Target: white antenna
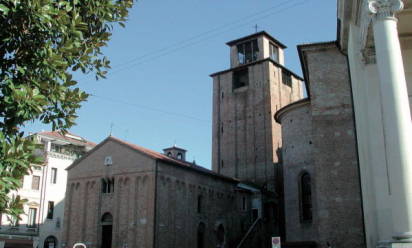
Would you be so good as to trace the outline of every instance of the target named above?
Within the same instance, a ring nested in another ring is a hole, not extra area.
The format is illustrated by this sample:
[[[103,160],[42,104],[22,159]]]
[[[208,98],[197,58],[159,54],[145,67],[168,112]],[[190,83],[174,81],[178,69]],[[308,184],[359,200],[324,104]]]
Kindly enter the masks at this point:
[[[255,33],[259,32],[258,31],[258,27],[259,27],[256,23],[254,27],[255,29]]]

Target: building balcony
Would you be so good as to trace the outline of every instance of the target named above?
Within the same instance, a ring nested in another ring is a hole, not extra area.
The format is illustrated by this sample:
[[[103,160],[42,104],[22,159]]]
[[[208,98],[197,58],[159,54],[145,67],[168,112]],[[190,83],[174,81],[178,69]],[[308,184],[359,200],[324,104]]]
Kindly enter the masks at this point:
[[[38,236],[39,230],[38,225],[34,226],[21,225],[17,226],[4,225],[0,227],[0,234],[7,235],[15,235],[34,236]]]

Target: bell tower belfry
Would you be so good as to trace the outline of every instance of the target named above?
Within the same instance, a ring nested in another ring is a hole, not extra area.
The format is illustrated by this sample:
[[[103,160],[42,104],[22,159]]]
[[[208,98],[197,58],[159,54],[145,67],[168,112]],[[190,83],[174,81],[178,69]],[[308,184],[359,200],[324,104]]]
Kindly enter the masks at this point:
[[[285,46],[266,32],[262,31],[227,43],[230,48],[230,62],[231,68],[211,75],[213,79],[213,114],[212,169],[217,173],[257,184],[271,191],[275,191],[275,181],[277,177],[277,166],[279,161],[278,150],[282,146],[280,125],[275,122],[273,116],[282,107],[302,98],[302,78],[284,67],[284,52]]]

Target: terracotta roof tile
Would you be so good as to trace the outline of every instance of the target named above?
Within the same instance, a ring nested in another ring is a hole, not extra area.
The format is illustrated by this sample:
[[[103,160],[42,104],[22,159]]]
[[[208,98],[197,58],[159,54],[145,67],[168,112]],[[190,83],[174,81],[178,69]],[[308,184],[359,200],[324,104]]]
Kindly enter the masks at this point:
[[[72,136],[75,136],[80,138],[83,140],[79,140],[72,138],[66,136],[59,131],[44,131],[42,132],[37,133],[44,136],[45,136],[59,139],[68,141],[68,142],[81,145],[85,145],[91,147],[97,146],[96,145],[96,143],[89,141],[75,134],[69,132],[65,133]]]
[[[163,154],[143,147],[127,142],[112,136],[108,137],[108,138],[123,144],[129,147],[134,150],[138,151],[147,155],[155,159],[158,159],[167,162],[171,163],[198,171],[213,176],[228,180],[234,181],[238,181],[238,179],[230,177],[224,176],[213,171],[198,165],[185,161],[174,159]]]

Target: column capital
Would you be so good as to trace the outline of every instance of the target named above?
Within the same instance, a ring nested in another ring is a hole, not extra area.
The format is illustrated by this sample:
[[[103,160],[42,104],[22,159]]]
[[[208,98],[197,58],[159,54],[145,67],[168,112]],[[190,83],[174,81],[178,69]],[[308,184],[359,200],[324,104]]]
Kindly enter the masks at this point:
[[[395,14],[403,9],[404,5],[402,0],[372,0],[368,2],[368,9],[369,13],[373,16],[375,20],[392,19],[396,19]]]

